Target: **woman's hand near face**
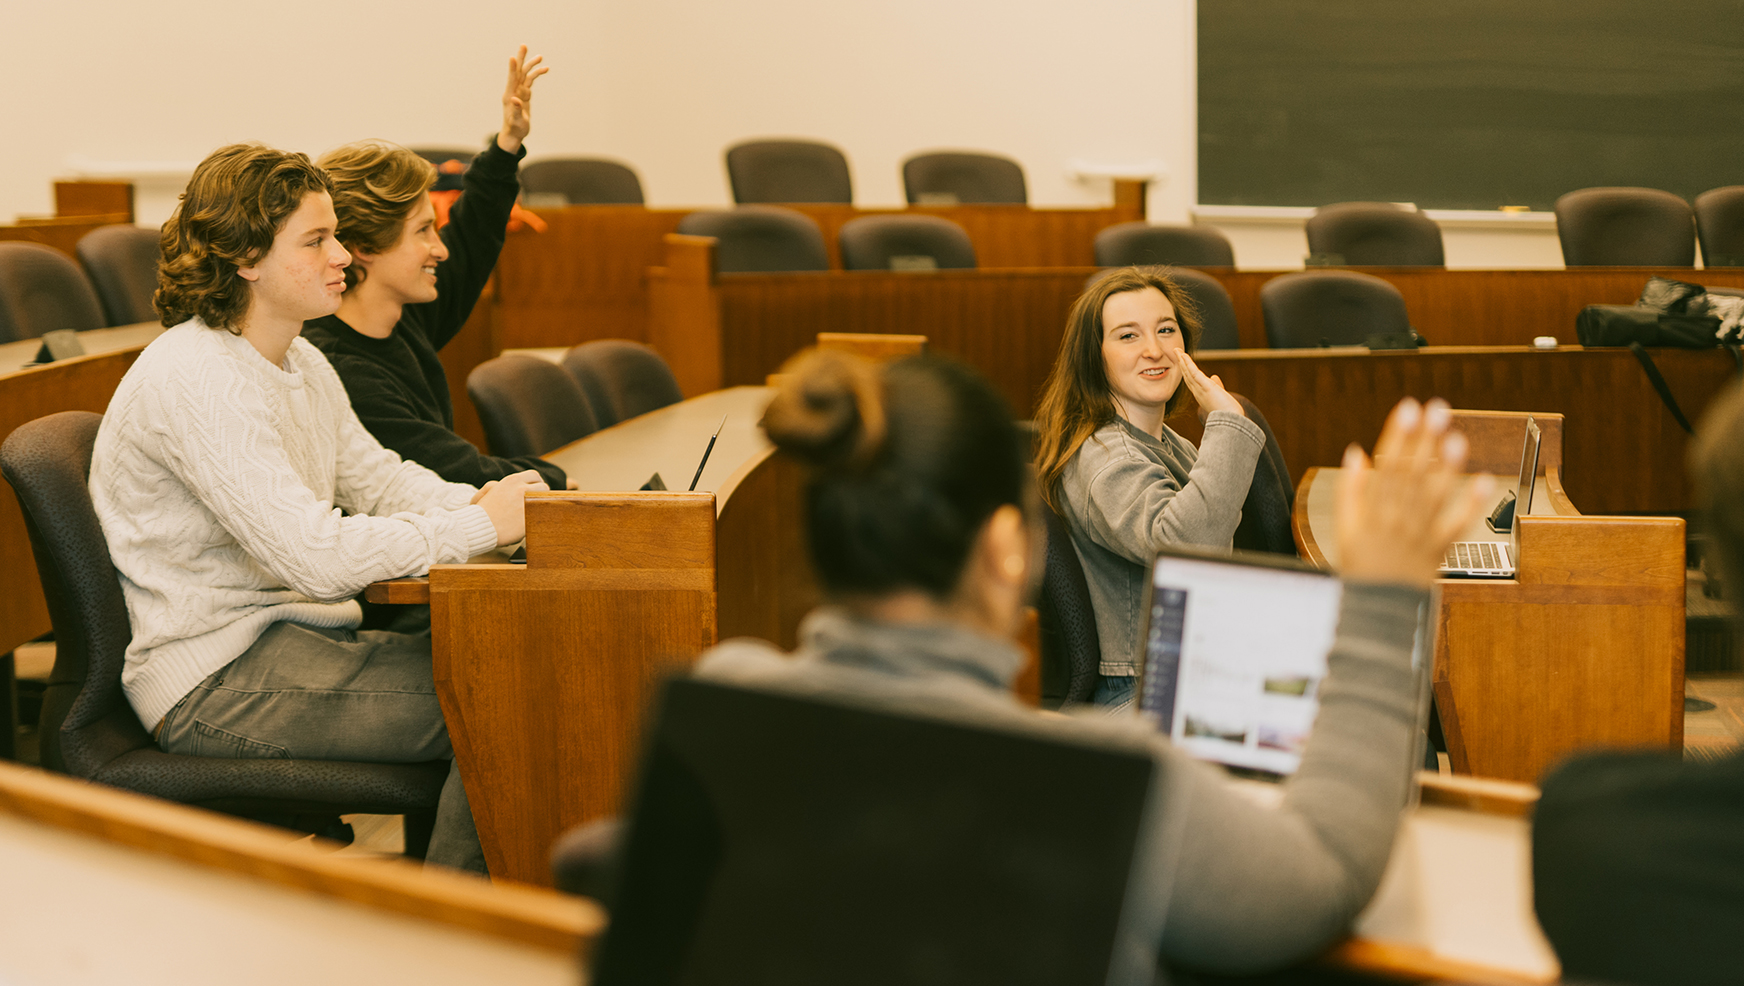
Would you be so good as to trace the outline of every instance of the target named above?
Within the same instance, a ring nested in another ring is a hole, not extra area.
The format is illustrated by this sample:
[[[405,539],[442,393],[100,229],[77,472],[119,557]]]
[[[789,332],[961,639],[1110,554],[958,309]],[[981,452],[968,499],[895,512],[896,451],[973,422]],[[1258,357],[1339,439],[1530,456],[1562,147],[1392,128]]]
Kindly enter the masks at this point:
[[[1201,422],[1205,421],[1210,412],[1219,410],[1245,416],[1239,401],[1225,389],[1219,377],[1206,375],[1186,351],[1176,349],[1170,354],[1181,373],[1182,382],[1187,386],[1195,400]]]
[[[1423,407],[1407,397],[1394,408],[1377,443],[1373,464],[1355,443],[1346,450],[1336,498],[1336,522],[1341,574],[1345,579],[1403,584],[1426,589],[1434,578],[1450,544],[1494,496],[1494,478],[1483,474],[1467,482],[1462,474],[1469,447],[1463,435],[1448,431],[1452,416],[1446,403],[1436,398]]]
[[[524,139],[530,131],[530,106],[533,82],[549,70],[541,64],[543,56],[534,56],[531,60],[527,60],[527,47],[521,44],[516,55],[510,58],[507,83],[503,98],[503,123],[496,140],[499,147],[510,155],[518,152]]]

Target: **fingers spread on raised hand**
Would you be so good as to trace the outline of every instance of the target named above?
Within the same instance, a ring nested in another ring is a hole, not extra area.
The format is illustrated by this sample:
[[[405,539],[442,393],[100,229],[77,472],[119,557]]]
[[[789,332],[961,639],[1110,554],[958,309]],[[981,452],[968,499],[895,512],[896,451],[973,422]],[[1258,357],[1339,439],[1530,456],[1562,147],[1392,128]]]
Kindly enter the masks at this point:
[[[1397,403],[1389,414],[1375,447],[1376,460],[1391,459],[1402,453],[1407,437],[1419,427],[1422,415],[1422,408],[1414,399],[1407,397]]]

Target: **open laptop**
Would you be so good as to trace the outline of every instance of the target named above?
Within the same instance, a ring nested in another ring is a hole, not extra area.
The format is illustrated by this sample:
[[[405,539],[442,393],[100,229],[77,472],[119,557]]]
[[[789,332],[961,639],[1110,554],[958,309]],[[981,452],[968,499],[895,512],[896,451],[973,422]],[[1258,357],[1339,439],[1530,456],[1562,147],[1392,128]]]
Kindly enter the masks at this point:
[[[1505,493],[1486,521],[1492,532],[1508,535],[1506,540],[1459,541],[1450,545],[1439,571],[1441,575],[1512,578],[1518,569],[1518,518],[1530,512],[1542,441],[1541,430],[1533,418],[1528,417],[1516,493]]]
[[[1295,773],[1314,722],[1340,612],[1343,584],[1331,573],[1279,555],[1242,552],[1226,555],[1171,547],[1153,561],[1147,604],[1148,616],[1138,680],[1137,709],[1190,755],[1264,778],[1280,778]],[[1420,682],[1420,724],[1427,719],[1429,636],[1426,610],[1420,614],[1416,658]],[[1412,763],[1423,762],[1421,744]],[[1419,744],[1427,740],[1420,727]]]
[[[597,986],[735,983],[765,984],[872,983],[1100,984],[1132,979],[1131,955],[1156,953],[1121,943],[1128,876],[1144,824],[1155,764],[1143,750],[1094,746],[1033,732],[978,727],[812,697],[679,678],[666,684],[649,738],[627,830],[618,897],[589,981]]]

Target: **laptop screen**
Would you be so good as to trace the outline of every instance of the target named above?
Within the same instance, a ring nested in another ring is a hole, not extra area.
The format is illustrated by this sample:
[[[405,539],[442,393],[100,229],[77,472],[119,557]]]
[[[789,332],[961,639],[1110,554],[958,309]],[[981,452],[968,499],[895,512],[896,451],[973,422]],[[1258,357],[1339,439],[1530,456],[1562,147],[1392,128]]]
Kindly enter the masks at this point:
[[[1327,672],[1327,657],[1336,629],[1343,586],[1328,573],[1256,557],[1205,557],[1164,553],[1155,560],[1152,571],[1150,606],[1139,685],[1139,708],[1180,747],[1199,758],[1282,776],[1295,772],[1318,709],[1318,689]]]
[[[1517,568],[1520,564],[1519,537],[1521,526],[1519,520],[1530,512],[1542,442],[1542,431],[1533,418],[1528,417],[1526,422],[1525,437],[1515,497],[1514,517],[1508,532],[1513,565]]]

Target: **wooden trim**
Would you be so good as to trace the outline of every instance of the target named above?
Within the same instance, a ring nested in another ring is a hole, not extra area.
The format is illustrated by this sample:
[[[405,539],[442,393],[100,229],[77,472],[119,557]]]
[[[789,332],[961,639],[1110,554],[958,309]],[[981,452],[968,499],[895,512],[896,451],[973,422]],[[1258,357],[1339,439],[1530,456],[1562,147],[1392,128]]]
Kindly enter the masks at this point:
[[[1563,486],[1560,468],[1546,469],[1545,476],[1546,486],[1554,512],[1560,516],[1580,516],[1581,512],[1572,502],[1567,495]]]
[[[1558,977],[1540,978],[1518,972],[1444,958],[1422,947],[1351,938],[1335,946],[1318,960],[1319,964],[1351,969],[1414,982],[1429,980],[1446,980],[1468,986],[1530,986],[1556,982]]]
[[[1304,474],[1297,487],[1292,514],[1292,531],[1299,555],[1305,562],[1321,569],[1331,568],[1315,538],[1309,518],[1308,505],[1308,495],[1320,467],[1311,467]]]
[[[89,180],[65,180],[54,182],[55,215],[62,218],[71,217],[125,215],[127,224],[135,221],[135,185],[129,181]]]
[[[594,902],[533,888],[493,884],[471,876],[425,867],[413,861],[345,858],[296,845],[293,834],[268,826],[0,761],[0,811],[47,826],[308,893],[568,955],[590,946],[604,930],[606,915]]]
[[[20,241],[33,242],[56,249],[76,260],[76,244],[84,235],[101,226],[131,223],[133,218],[130,212],[100,215],[40,218],[22,217],[13,226],[0,226],[0,241]]]
[[[1530,817],[1540,796],[1539,788],[1531,784],[1465,775],[1445,775],[1421,770],[1418,776],[1421,804],[1463,809],[1486,814],[1525,818]]]
[[[694,397],[723,387],[721,309],[715,271],[716,239],[671,233],[663,238],[664,266],[647,269],[648,294],[647,342],[666,360],[686,397]]]
[[[927,346],[927,337],[923,335],[862,333],[818,332],[816,345],[819,350],[841,351],[855,354],[868,359],[881,362],[924,353]]]

